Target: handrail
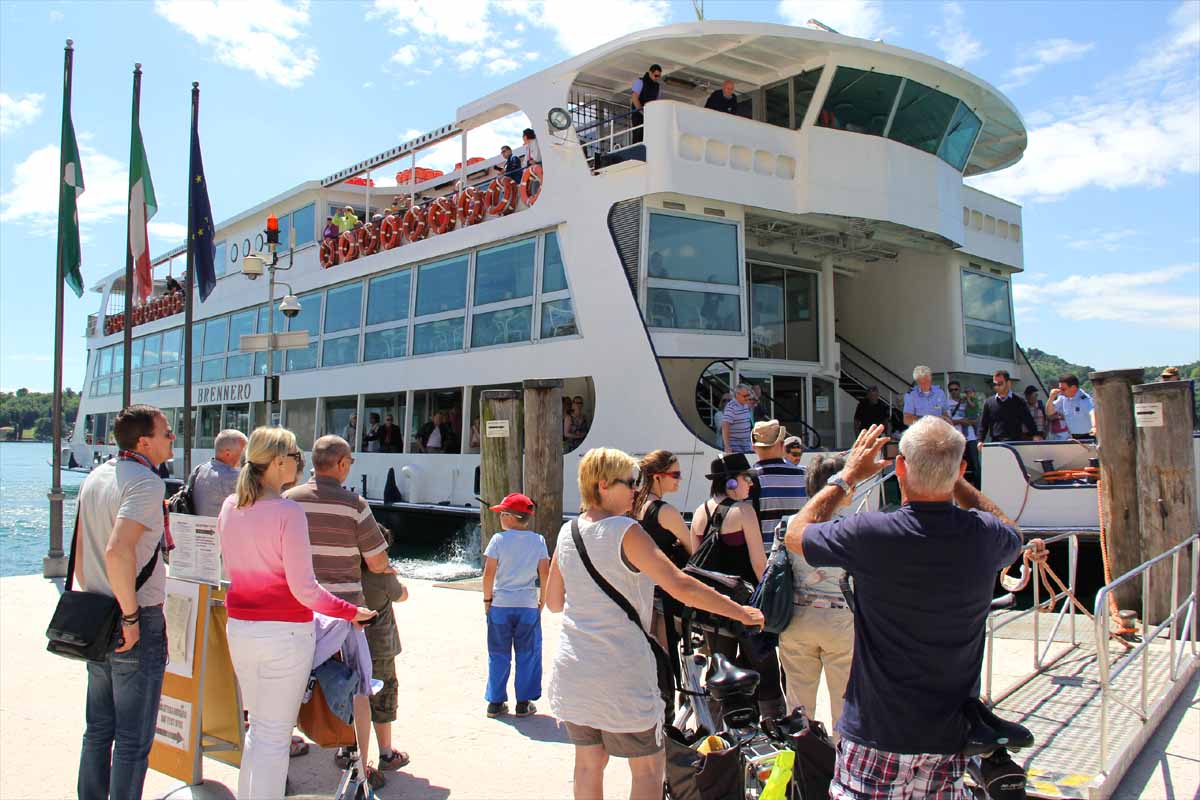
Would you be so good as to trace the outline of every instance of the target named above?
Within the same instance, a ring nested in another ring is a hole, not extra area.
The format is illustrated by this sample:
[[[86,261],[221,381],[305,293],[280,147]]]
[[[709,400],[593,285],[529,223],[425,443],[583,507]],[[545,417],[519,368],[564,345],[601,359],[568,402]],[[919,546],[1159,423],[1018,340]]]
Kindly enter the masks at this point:
[[[882,368],[884,372],[899,382],[901,389],[897,390],[896,387],[888,387],[900,394],[905,392],[912,386],[912,380],[903,378],[893,371],[884,364],[874,357],[867,351],[853,343],[841,334],[836,334],[836,340],[841,344],[846,345]]]

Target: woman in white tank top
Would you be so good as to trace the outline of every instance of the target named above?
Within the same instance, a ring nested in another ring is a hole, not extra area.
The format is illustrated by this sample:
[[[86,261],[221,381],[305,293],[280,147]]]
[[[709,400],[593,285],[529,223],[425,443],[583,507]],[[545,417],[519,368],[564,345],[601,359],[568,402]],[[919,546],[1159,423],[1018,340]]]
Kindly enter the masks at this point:
[[[574,800],[602,800],[604,768],[610,756],[629,758],[632,780],[631,798],[661,798],[664,768],[662,728],[665,711],[658,689],[655,659],[643,634],[612,598],[605,594],[585,568],[573,540],[570,522],[560,532],[547,583],[547,608],[564,614],[558,650],[554,659],[547,693],[552,713],[565,724],[575,747]],[[589,451],[581,460],[578,479],[583,508],[578,520],[580,535],[593,566],[636,610],[643,630],[650,631],[655,584],[686,605],[716,613],[754,627],[763,623],[759,610],[739,605],[677,569],[630,514],[634,494],[636,461],[621,450],[600,448]]]

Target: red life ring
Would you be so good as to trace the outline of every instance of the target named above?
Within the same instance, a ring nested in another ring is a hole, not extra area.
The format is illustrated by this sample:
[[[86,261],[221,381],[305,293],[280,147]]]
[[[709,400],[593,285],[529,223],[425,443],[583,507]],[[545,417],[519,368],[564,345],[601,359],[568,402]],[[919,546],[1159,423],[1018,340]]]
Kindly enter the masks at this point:
[[[360,255],[365,256],[378,252],[379,246],[379,238],[373,223],[367,223],[362,228],[357,231],[357,236]]]
[[[522,177],[519,189],[522,202],[528,207],[534,205],[539,197],[543,181],[543,170],[541,164],[534,164],[526,169]],[[531,182],[531,177],[536,179],[537,185],[536,190],[531,193],[528,188]]]
[[[487,213],[494,215],[500,215],[509,213],[514,209],[517,195],[517,183],[507,176],[501,176],[492,181],[487,192],[485,201]]]
[[[337,257],[338,253],[337,240],[333,239],[322,239],[319,250],[320,256],[320,261],[322,268],[331,268],[337,264]]]
[[[430,230],[434,233],[439,235],[453,229],[457,218],[456,215],[454,201],[445,197],[439,197],[431,204],[428,215],[428,222]]]
[[[479,220],[471,220],[469,214],[470,209],[474,201],[480,193],[473,187],[468,187],[457,194],[455,205],[456,207],[457,218],[464,226],[473,224]]]
[[[400,221],[395,215],[389,214],[381,221],[379,236],[379,242],[382,250],[389,250],[394,248],[401,244],[402,238],[402,233]]]
[[[338,240],[339,263],[344,263],[355,259],[358,255],[358,239],[355,231],[352,230],[342,233]]]
[[[428,227],[425,210],[419,206],[412,206],[405,214],[403,219],[402,226],[405,238],[411,242],[419,241],[425,237]]]

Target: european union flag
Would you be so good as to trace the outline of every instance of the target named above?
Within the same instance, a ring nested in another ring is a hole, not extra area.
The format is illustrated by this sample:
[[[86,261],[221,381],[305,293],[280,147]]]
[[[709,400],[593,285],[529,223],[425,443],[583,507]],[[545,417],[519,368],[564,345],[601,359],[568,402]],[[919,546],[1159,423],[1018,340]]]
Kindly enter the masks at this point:
[[[202,160],[198,131],[198,114],[194,114],[192,122],[189,179],[189,212],[188,217],[191,228],[189,232],[189,246],[191,250],[195,281],[189,280],[189,284],[198,285],[201,303],[206,300],[216,285],[214,227]]]

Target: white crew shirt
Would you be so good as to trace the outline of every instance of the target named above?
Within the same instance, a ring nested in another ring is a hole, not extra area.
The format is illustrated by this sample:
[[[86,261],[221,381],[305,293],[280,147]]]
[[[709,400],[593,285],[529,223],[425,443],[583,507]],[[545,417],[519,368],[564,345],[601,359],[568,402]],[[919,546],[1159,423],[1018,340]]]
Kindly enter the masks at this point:
[[[1090,435],[1092,428],[1091,413],[1094,408],[1093,399],[1080,387],[1073,398],[1067,397],[1065,393],[1060,394],[1053,404],[1056,412],[1061,415],[1066,422],[1071,435]]]

